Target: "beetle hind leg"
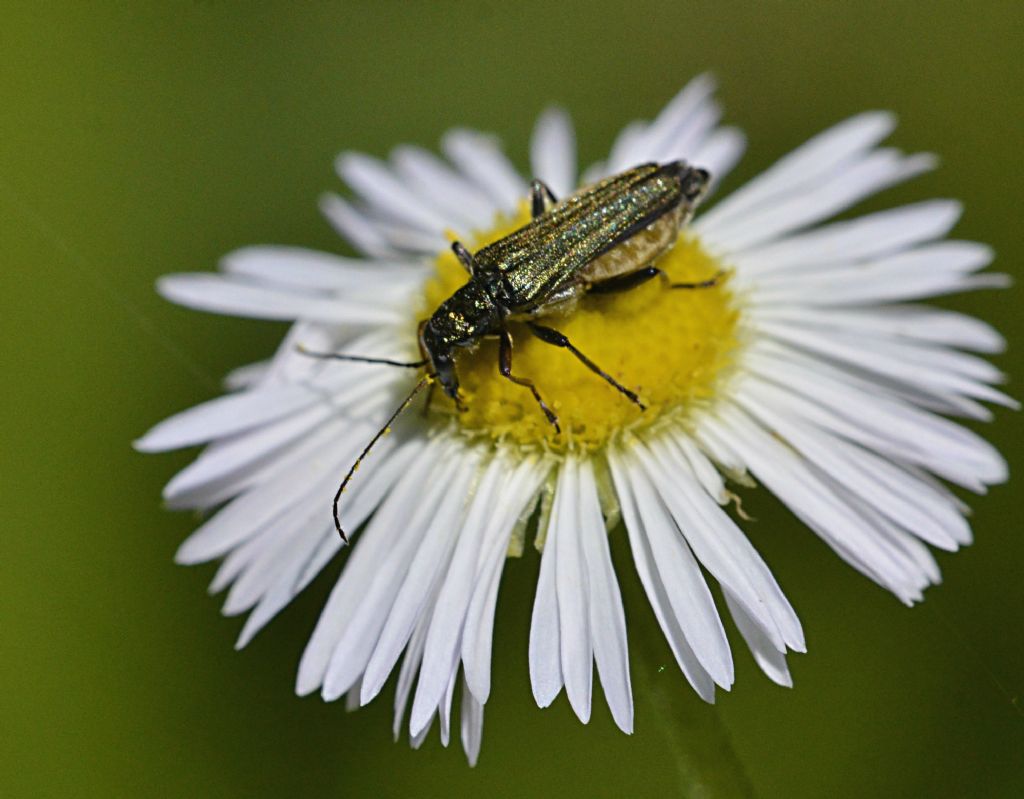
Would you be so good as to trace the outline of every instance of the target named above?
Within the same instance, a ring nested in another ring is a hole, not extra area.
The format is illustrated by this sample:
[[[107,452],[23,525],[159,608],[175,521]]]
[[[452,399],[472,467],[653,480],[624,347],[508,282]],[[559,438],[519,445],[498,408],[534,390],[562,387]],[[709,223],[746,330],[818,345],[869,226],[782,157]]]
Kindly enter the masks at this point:
[[[529,390],[548,420],[554,427],[557,435],[561,433],[558,417],[544,401],[540,395],[535,385],[531,380],[519,377],[511,374],[512,364],[512,340],[508,330],[503,328],[500,333],[499,346],[499,370],[501,375],[512,382]]]
[[[702,281],[669,283],[669,289],[696,289],[711,288],[717,286],[724,276],[724,272],[720,270],[712,277]]]
[[[647,266],[634,271],[614,276],[589,285],[588,289],[589,293],[604,294],[617,293],[627,291],[637,287],[660,275],[664,277],[665,273],[653,266]]]
[[[655,266],[647,266],[634,271],[612,277],[589,285],[588,289],[589,293],[604,294],[616,293],[631,290],[656,277],[660,277],[668,289],[696,289],[711,288],[719,284],[724,273],[720,271],[711,278],[706,280],[693,282],[672,282],[665,272]]]
[[[616,389],[642,410],[646,410],[646,406],[642,403],[636,393],[622,385],[574,346],[565,335],[554,329],[531,322],[526,323],[533,334],[546,343],[566,349],[590,370],[599,376]]]

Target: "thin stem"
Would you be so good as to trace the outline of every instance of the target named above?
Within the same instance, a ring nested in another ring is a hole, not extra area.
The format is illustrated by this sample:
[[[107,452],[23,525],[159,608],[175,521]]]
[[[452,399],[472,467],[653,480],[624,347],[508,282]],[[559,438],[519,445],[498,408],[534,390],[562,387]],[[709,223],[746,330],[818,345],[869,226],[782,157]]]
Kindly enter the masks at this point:
[[[673,751],[680,784],[680,795],[689,799],[753,799],[755,794],[716,708],[701,701],[686,682],[653,620],[644,619],[630,627],[630,638],[634,651],[634,694]]]

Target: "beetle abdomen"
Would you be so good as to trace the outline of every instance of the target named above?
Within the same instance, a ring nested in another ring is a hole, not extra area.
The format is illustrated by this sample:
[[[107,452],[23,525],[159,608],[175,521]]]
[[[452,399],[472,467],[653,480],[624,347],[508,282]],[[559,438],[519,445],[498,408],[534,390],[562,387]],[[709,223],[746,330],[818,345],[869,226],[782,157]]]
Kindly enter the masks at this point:
[[[598,283],[616,276],[633,272],[650,264],[675,243],[681,226],[684,221],[683,206],[679,206],[662,216],[645,230],[623,241],[604,254],[596,258],[580,271],[580,282],[587,284]]]

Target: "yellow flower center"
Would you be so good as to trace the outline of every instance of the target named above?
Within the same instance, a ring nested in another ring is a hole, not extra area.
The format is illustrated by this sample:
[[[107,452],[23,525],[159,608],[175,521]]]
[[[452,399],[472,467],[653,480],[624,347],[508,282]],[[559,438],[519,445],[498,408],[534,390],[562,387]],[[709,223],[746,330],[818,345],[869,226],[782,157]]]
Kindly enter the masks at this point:
[[[578,360],[569,351],[538,340],[523,323],[508,323],[514,343],[512,374],[533,381],[543,399],[557,415],[562,433],[558,435],[527,388],[515,384],[498,373],[498,341],[485,338],[477,349],[457,351],[456,366],[467,411],[457,412],[451,400],[435,391],[430,412],[454,416],[466,434],[557,451],[601,448],[621,431],[644,429],[667,419],[684,419],[692,409],[711,399],[737,345],[738,313],[728,286],[728,274],[710,288],[672,290],[659,278],[618,294],[585,294],[570,314],[538,317],[537,322],[562,332],[574,346],[625,387],[635,392],[646,407],[644,411]],[[722,273],[723,268],[684,228],[673,247],[659,257],[656,264],[673,283],[703,281]],[[466,272],[451,251],[445,251],[435,260],[436,274],[425,285],[423,310],[426,316],[468,280]],[[525,206],[515,218],[500,217],[493,228],[462,241],[472,252],[527,224],[530,217]]]

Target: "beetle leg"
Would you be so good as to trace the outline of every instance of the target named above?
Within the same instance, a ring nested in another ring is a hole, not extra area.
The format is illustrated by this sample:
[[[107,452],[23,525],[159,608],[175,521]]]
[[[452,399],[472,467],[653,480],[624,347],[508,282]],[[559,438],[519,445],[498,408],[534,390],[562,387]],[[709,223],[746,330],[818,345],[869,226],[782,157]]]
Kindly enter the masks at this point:
[[[656,267],[648,266],[635,271],[619,275],[589,286],[589,293],[613,293],[630,290],[659,275],[669,289],[696,289],[713,287],[718,284],[722,277],[721,271],[711,278],[703,281],[673,283],[663,271]]]
[[[452,243],[452,250],[462,265],[471,276],[475,273],[476,269],[475,261],[471,253],[458,240]]]
[[[542,399],[534,383],[527,379],[518,377],[511,374],[512,364],[512,339],[507,329],[502,328],[500,332],[499,347],[499,370],[501,375],[516,384],[529,389],[547,418],[555,428],[557,434],[561,432],[557,416]]]
[[[718,285],[722,278],[724,273],[719,270],[713,277],[702,281],[690,282],[669,283],[669,288],[674,289],[695,289],[710,288]]]
[[[601,377],[644,411],[646,407],[634,392],[623,386],[599,367],[572,344],[565,335],[554,329],[531,322],[526,322],[532,333],[546,343],[569,350],[577,359],[593,372]]]
[[[659,268],[648,266],[629,273],[621,274],[590,285],[589,292],[600,294],[621,292],[633,289],[659,275],[665,275]]]
[[[542,181],[535,179],[530,183],[530,193],[532,217],[534,219],[542,215],[546,210],[546,205],[545,200],[551,204],[556,204],[557,200],[550,188]]]

